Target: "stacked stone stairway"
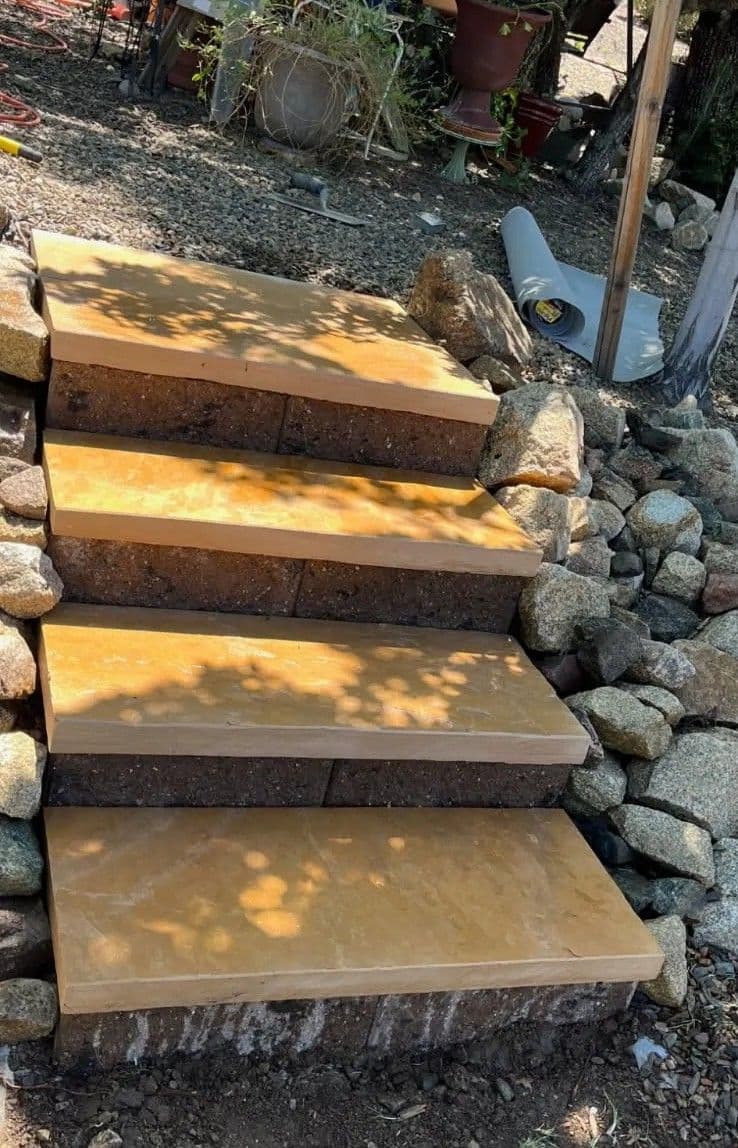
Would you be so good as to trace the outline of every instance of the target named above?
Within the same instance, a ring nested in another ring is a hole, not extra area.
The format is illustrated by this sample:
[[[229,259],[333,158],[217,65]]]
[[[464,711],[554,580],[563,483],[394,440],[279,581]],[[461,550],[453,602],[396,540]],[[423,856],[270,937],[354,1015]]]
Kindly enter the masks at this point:
[[[522,1018],[573,1019],[625,1003],[633,981],[656,975],[663,956],[561,810],[549,808],[590,744],[585,733],[508,632],[520,588],[536,572],[542,555],[472,476],[498,400],[389,302],[38,232],[33,238],[53,359],[43,450],[51,517],[50,553],[65,584],[64,601],[42,624],[40,667],[49,745],[45,813],[53,934],[61,1008],[59,1053],[111,1061],[232,1043],[242,1052],[321,1047],[351,1052],[462,1039]]]

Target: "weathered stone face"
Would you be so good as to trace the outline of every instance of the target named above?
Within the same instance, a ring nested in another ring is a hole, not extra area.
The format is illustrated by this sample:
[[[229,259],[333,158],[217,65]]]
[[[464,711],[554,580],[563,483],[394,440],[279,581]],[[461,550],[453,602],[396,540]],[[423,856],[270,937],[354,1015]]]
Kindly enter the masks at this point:
[[[643,640],[641,659],[629,668],[626,676],[633,682],[658,686],[674,691],[694,676],[695,668],[686,655],[678,648],[659,641]]]
[[[734,610],[715,617],[701,627],[694,637],[696,641],[706,643],[730,655],[734,658],[738,658],[738,610]]]
[[[495,498],[542,551],[544,562],[560,562],[566,557],[570,542],[569,501],[565,496],[543,487],[519,485],[499,489],[495,493]]]
[[[620,683],[620,688],[631,694],[644,704],[651,706],[659,711],[672,727],[677,725],[685,715],[685,708],[675,695],[664,688],[646,684]]]
[[[588,814],[604,812],[623,803],[627,787],[627,776],[618,759],[611,754],[606,754],[604,760],[593,768],[583,767],[576,767],[571,771],[567,788],[567,794],[573,797],[585,807]]]
[[[14,619],[0,613],[0,700],[5,701],[22,699],[32,695],[36,685],[36,666],[34,657],[22,632],[21,625]]]
[[[0,815],[0,896],[28,896],[40,892],[43,861],[36,836],[28,822],[14,820]]]
[[[654,490],[637,501],[630,509],[627,515],[627,522],[639,547],[652,547],[662,552],[679,551],[686,554],[697,555],[702,535],[702,520],[696,508],[687,500],[669,490]]]
[[[17,249],[4,244],[0,248],[0,297],[3,306],[0,312],[0,373],[31,382],[42,382],[46,377],[48,367],[49,337],[45,324],[34,308],[35,276],[30,258]]]
[[[652,588],[654,592],[674,598],[688,605],[693,605],[699,597],[705,584],[706,572],[704,565],[695,557],[679,552],[667,554],[652,582]]]
[[[659,809],[697,825],[709,832],[714,839],[738,834],[738,732],[731,738],[704,730],[677,736],[673,743],[654,764],[634,763],[629,766],[629,793],[631,797],[653,808]]]
[[[30,819],[39,812],[41,800],[43,774],[46,761],[46,748],[23,731],[14,731],[0,735],[0,812],[10,817]]]
[[[46,981],[18,978],[0,982],[0,1040],[5,1043],[36,1039],[47,1036],[52,1032],[56,1023],[58,1012],[57,996],[55,987]]]
[[[553,653],[564,652],[575,644],[575,632],[577,623],[592,617],[607,618],[611,608],[607,591],[601,584],[554,565],[543,564],[520,595],[519,610],[525,644],[534,650]]]
[[[448,250],[429,254],[420,267],[408,305],[408,312],[432,339],[444,343],[452,355],[461,362],[468,362],[484,355],[490,355],[509,364],[525,364],[533,354],[531,338],[510,298],[496,278],[475,268],[471,253],[464,250]]]
[[[659,1004],[669,1007],[680,1007],[686,996],[688,984],[688,973],[686,955],[686,929],[681,919],[677,916],[672,915],[645,922],[646,926],[662,948],[665,957],[663,966],[659,976],[652,981],[643,983],[641,987],[649,998]]]
[[[675,643],[675,648],[689,660],[695,668],[695,674],[674,690],[688,716],[706,718],[719,722],[725,722],[738,725],[738,664],[733,656],[720,649],[698,640],[681,640]]]
[[[631,694],[611,686],[605,686],[578,694],[568,700],[569,705],[584,709],[605,747],[626,754],[637,755],[651,760],[663,754],[669,745],[672,735],[670,727],[659,711],[643,704]]]
[[[43,521],[47,515],[48,499],[43,469],[39,466],[33,466],[20,471],[0,481],[0,503],[12,513],[32,519]]]
[[[584,423],[584,442],[587,447],[617,449],[621,446],[625,429],[625,410],[604,399],[594,389],[574,386],[569,388],[583,417]]]
[[[609,817],[624,839],[632,849],[674,872],[694,878],[709,888],[714,884],[715,874],[711,841],[709,833],[695,825],[678,819],[662,811],[637,805],[625,804],[610,812]]]
[[[504,486],[525,484],[545,487],[562,493],[571,490],[580,481],[583,450],[583,425],[581,416],[571,396],[562,388],[545,383],[535,383],[506,394],[501,400],[497,416],[490,430],[480,464],[479,476],[483,484],[493,490]]]
[[[61,599],[63,586],[48,556],[36,547],[25,544],[0,543],[0,608],[12,616],[21,619],[38,618],[53,608]]]
[[[669,451],[669,458],[693,474],[698,494],[718,501],[733,498],[738,494],[738,443],[727,428],[712,428],[687,432],[683,436],[680,444]]]

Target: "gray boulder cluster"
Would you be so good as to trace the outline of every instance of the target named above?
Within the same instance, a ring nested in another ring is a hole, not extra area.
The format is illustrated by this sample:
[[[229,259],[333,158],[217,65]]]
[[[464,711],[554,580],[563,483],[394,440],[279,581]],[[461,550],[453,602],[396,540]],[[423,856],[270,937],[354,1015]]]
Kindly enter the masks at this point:
[[[33,622],[58,604],[63,587],[46,552],[47,491],[42,468],[35,464],[37,454],[36,401],[34,385],[47,377],[48,333],[33,304],[34,280],[31,261],[20,251],[0,245],[0,487],[0,1043],[45,1036],[54,1028],[57,1011],[56,991],[52,980],[49,924],[41,896],[44,864],[34,823],[40,807],[46,752],[36,710],[29,704],[37,682]]]
[[[539,667],[590,733],[591,749],[585,764],[572,770],[564,802],[634,908],[642,914],[668,955],[664,973],[645,990],[660,1003],[679,1005],[686,990],[686,921],[697,942],[738,952],[738,446],[730,431],[710,429],[690,400],[671,410],[627,414],[591,389],[535,383],[504,394],[479,467],[481,480],[543,550],[544,563],[520,596],[518,625],[521,639]]]
[[[690,251],[701,251],[713,235],[719,216],[715,201],[709,197],[669,177],[673,168],[673,160],[656,156],[652,162],[648,193],[643,213],[655,226],[658,230],[670,233],[672,246],[679,250]],[[617,167],[612,169],[605,183],[605,191],[618,198],[622,191],[625,160],[623,155]]]

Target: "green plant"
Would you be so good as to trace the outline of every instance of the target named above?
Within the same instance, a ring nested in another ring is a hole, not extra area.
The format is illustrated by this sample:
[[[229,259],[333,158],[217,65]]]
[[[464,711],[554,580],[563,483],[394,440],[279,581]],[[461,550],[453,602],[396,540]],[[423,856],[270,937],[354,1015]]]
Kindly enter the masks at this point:
[[[677,36],[681,39],[688,41],[695,27],[699,14],[698,10],[681,15],[677,25]],[[650,23],[657,0],[635,0],[635,7],[638,17],[646,23]]]

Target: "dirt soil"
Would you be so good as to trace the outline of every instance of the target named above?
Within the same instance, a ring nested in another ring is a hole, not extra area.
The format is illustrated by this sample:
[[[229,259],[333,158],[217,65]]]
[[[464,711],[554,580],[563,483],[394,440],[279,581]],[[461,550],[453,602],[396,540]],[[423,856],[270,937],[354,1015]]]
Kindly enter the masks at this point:
[[[660,1009],[639,997],[627,1015],[593,1029],[585,1026],[533,1031],[512,1042],[508,1035],[441,1054],[333,1064],[316,1060],[253,1062],[229,1054],[98,1073],[56,1074],[47,1047],[28,1045],[12,1049],[10,1059],[16,1085],[9,1087],[5,1128],[0,1134],[0,1148],[27,1148],[44,1143],[65,1148],[116,1148],[204,1148],[212,1144],[227,1148],[608,1148],[668,1148],[683,1144],[729,1146],[738,1143],[738,1012],[734,963],[694,952],[688,996],[681,1010]],[[644,1034],[660,1045],[667,1058],[638,1070],[630,1046]],[[107,1129],[108,1141],[92,1139]]]

